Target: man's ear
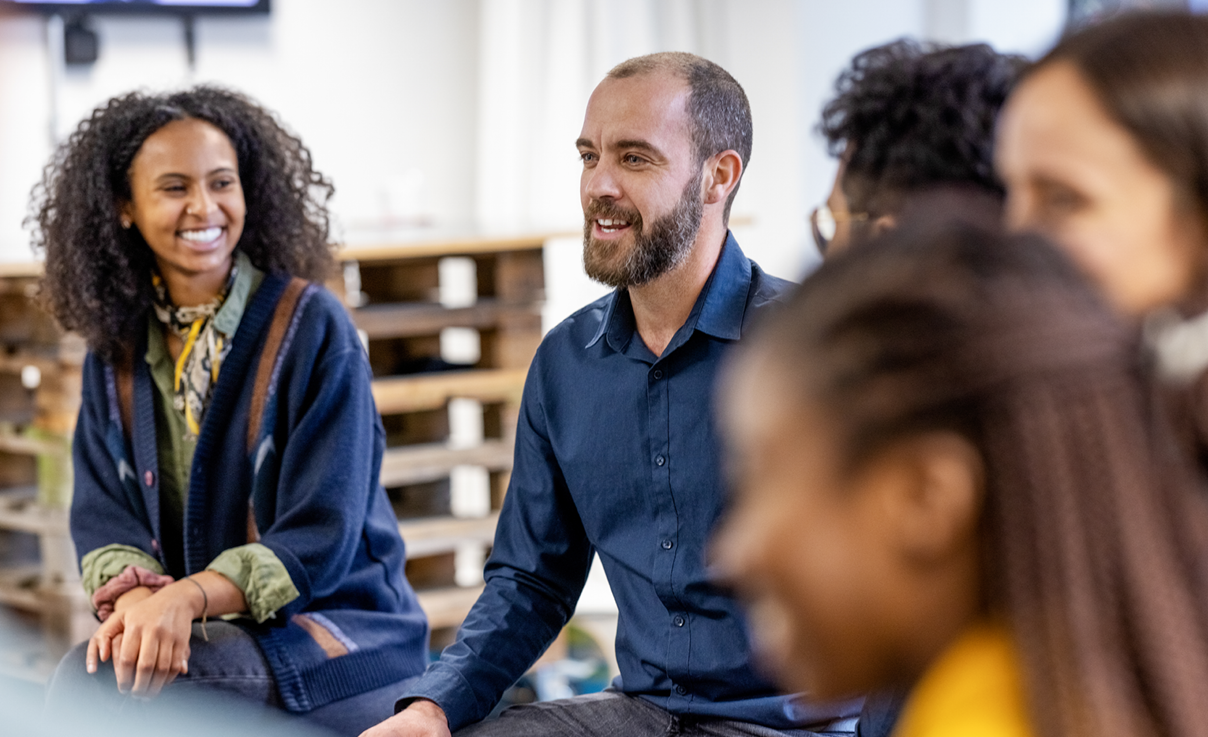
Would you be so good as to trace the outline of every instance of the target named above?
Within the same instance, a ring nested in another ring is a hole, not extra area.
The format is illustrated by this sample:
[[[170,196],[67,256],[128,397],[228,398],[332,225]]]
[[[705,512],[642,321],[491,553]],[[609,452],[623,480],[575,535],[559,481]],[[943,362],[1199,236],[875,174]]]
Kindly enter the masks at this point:
[[[903,441],[890,452],[899,467],[901,482],[882,488],[894,543],[907,563],[924,566],[945,562],[951,555],[961,553],[976,534],[985,496],[984,464],[978,451],[968,440],[952,432],[934,432]]]
[[[740,156],[733,150],[726,150],[708,159],[705,164],[703,175],[704,203],[709,204],[724,203],[739,182],[743,171],[743,166]]]
[[[893,215],[885,214],[887,215],[881,215],[872,220],[870,229],[873,236],[879,236],[897,227],[897,218]]]

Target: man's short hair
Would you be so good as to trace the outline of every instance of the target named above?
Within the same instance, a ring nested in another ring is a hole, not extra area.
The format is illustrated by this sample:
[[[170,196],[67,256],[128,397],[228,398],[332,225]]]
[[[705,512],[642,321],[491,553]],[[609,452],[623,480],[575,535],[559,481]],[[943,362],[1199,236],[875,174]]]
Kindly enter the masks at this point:
[[[689,88],[689,98],[686,106],[693,125],[692,134],[698,165],[714,155],[727,150],[735,150],[739,155],[745,172],[751,153],[753,134],[752,118],[748,99],[741,85],[720,66],[704,58],[685,52],[662,52],[633,58],[619,64],[607,74],[607,78],[621,79],[659,72],[671,73],[686,81]],[[724,221],[728,223],[730,208],[738,189],[737,183],[725,204]]]
[[[850,150],[842,184],[853,211],[891,214],[905,194],[935,186],[974,186],[1002,196],[1004,189],[994,173],[992,156],[995,126],[999,110],[1027,63],[1023,57],[999,54],[985,44],[954,47],[903,39],[859,53],[835,82],[836,97],[824,107],[819,129],[826,138],[831,155],[839,156]]]

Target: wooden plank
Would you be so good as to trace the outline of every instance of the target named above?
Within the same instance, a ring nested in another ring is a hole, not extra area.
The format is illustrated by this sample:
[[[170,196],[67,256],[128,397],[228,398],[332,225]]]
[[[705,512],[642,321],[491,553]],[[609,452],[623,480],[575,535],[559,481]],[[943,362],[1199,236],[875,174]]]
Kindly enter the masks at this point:
[[[437,409],[445,406],[451,398],[477,399],[485,403],[496,402],[519,402],[527,371],[523,369],[489,369],[485,370],[456,371],[377,379],[373,381],[372,390],[380,414],[393,414]]]
[[[41,262],[34,262],[0,262],[0,278],[36,278],[41,276],[43,271],[43,267]]]
[[[400,532],[406,544],[408,558],[417,558],[456,550],[461,543],[472,542],[488,545],[493,542],[495,529],[498,519],[498,512],[494,512],[486,517],[469,519],[443,517],[400,521],[399,526]]]
[[[0,426],[0,452],[21,455],[46,455],[61,454],[65,451],[63,444],[31,439],[20,436],[10,428]]]
[[[506,305],[492,299],[478,301],[475,305],[462,308],[448,308],[432,303],[410,303],[371,305],[353,311],[353,319],[358,329],[365,331],[370,340],[411,337],[438,334],[443,328],[454,327],[482,329],[495,326],[507,317],[522,317],[534,315],[540,320],[540,308],[537,304],[525,305]]]
[[[430,625],[433,629],[459,626],[483,590],[483,585],[474,587],[449,587],[416,592],[420,605],[428,617]]]
[[[467,448],[453,448],[443,443],[404,446],[386,450],[383,459],[380,478],[383,486],[393,487],[430,482],[446,477],[456,465],[484,466],[489,471],[504,470],[512,467],[513,447],[511,442],[496,440],[486,440],[481,445]]]
[[[37,534],[48,534],[69,535],[68,511],[47,509],[37,504],[37,487],[27,486],[11,489],[7,489],[0,493],[0,529]]]
[[[40,612],[43,607],[43,601],[39,591],[40,567],[37,563],[28,565],[14,566],[0,569],[0,604],[24,610]]]
[[[546,241],[554,238],[581,237],[581,231],[548,231],[514,234],[484,235],[469,233],[455,233],[444,235],[420,231],[397,237],[351,244],[337,251],[336,258],[341,261],[378,262],[449,256],[469,256],[517,251],[529,251],[542,249]]]

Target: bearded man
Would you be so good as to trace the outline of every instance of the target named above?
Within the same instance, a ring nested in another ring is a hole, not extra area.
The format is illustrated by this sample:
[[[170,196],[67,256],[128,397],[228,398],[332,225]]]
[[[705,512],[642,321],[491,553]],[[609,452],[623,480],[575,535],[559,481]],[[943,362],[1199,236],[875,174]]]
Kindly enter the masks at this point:
[[[709,584],[705,546],[725,501],[710,398],[720,361],[758,311],[777,300],[790,283],[766,275],[745,257],[727,227],[729,210],[750,155],[752,135],[750,108],[741,86],[718,65],[687,53],[665,53],[631,59],[612,70],[591,95],[577,147],[582,160],[581,201],[585,216],[584,261],[588,275],[617,289],[552,329],[537,352],[526,381],[516,438],[514,469],[485,576],[486,586],[451,646],[399,702],[400,712],[365,735],[526,735],[795,735],[851,733],[860,703],[822,705],[779,694],[753,670],[746,629],[735,602]],[[595,552],[600,557],[620,610],[616,649],[621,675],[604,694],[515,707],[493,720],[479,722],[554,639],[572,614]]]

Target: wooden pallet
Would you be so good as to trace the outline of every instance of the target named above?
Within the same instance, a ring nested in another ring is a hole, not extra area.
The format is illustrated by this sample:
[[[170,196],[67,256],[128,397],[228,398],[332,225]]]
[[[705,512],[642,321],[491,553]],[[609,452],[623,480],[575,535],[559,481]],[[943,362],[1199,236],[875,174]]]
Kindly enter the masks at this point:
[[[78,336],[65,335],[33,301],[39,270],[29,265],[6,265],[0,272],[0,604],[40,622],[44,637],[36,653],[6,653],[0,660],[0,668],[6,675],[39,681],[67,647],[89,635],[95,624],[79,580],[66,514],[71,495],[70,442],[80,404],[81,370],[86,347]]]
[[[401,532],[408,547],[408,574],[435,631],[435,644],[450,638],[481,590],[480,580],[466,580],[464,563],[458,587],[458,556],[489,548],[511,468],[516,417],[529,363],[542,337],[541,308],[544,297],[543,249],[547,234],[497,237],[465,235],[392,244],[362,245],[342,251],[344,279],[332,288],[342,293],[365,340],[375,375],[373,394],[388,434],[388,449],[383,460],[382,481],[396,501]],[[455,468],[476,468],[489,479],[490,507],[485,516],[462,518],[454,516]],[[440,363],[440,333],[451,328],[476,333],[480,350],[476,363],[451,370],[408,372],[409,366]],[[481,407],[482,438],[468,444],[453,437],[450,403],[468,399]],[[462,272],[473,271],[473,285],[462,284],[458,300],[441,300],[450,290],[446,259],[459,259]]]
[[[407,572],[437,633],[436,643],[451,636],[480,591],[481,583],[456,579],[456,558],[467,551],[483,553],[490,546],[511,467],[515,424],[527,369],[541,337],[541,307],[544,296],[543,246],[550,234],[491,235],[447,233],[428,238],[391,239],[340,251],[342,278],[328,284],[345,302],[364,339],[375,374],[372,391],[389,437],[381,477],[400,513],[400,529],[408,546]],[[84,344],[76,337],[62,334],[31,300],[40,270],[35,264],[0,265],[0,535],[37,535],[53,564],[23,561],[7,567],[0,558],[0,604],[38,613],[73,640],[82,636],[81,614],[89,614],[68,545],[65,509],[70,500],[69,440],[78,410]],[[454,516],[452,478],[465,468],[478,469],[489,481],[489,507],[476,517]],[[475,333],[480,354],[472,365],[451,366],[441,362],[441,333],[449,328]],[[481,437],[469,443],[453,436],[450,403],[466,400],[481,409]],[[466,299],[442,302],[442,263],[452,258],[475,274]],[[34,390],[21,385],[36,371],[41,380]]]

